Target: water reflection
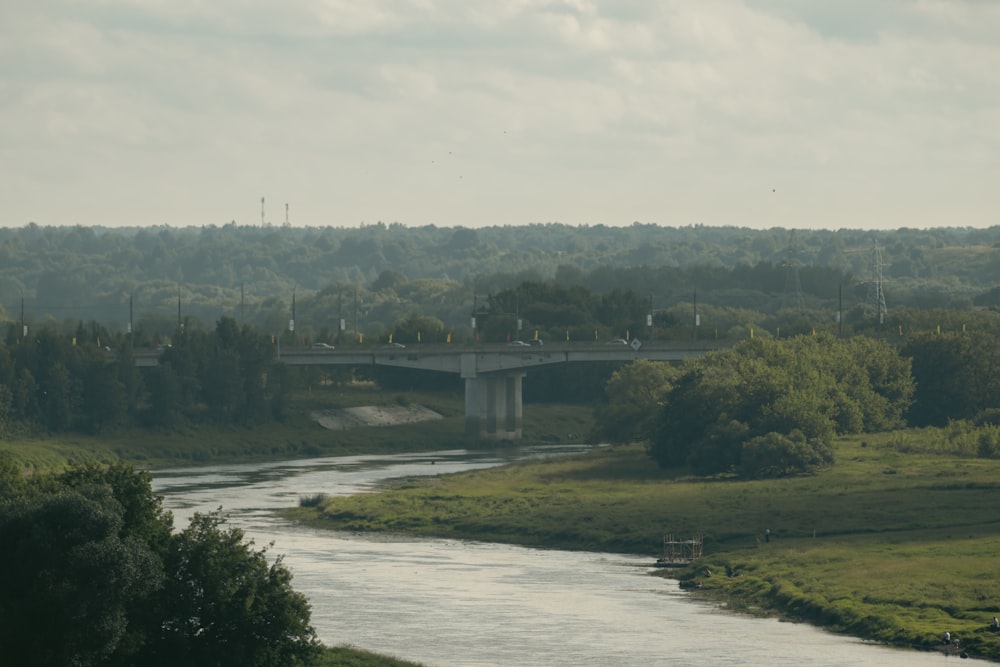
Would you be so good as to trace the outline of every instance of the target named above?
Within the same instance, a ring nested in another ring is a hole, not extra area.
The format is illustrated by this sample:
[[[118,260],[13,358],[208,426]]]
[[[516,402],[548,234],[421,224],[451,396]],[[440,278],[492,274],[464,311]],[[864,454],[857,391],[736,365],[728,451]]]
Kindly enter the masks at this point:
[[[274,510],[295,505],[302,494],[350,494],[370,491],[389,478],[446,473],[498,465],[516,458],[506,454],[462,450],[393,456],[363,456],[158,471],[153,485],[182,527],[194,512],[223,508],[259,545],[272,542],[294,574],[294,586],[309,597],[318,634],[327,644],[349,644],[422,662],[433,667],[495,665],[726,665],[907,666],[937,665],[948,659],[940,654],[893,650],[826,633],[807,626],[744,617],[691,601],[673,581],[647,576],[654,558],[612,554],[559,552],[453,540],[425,540],[396,535],[357,535],[309,529],[278,518]],[[545,456],[550,450],[523,449],[517,458]],[[967,659],[962,665],[987,663]]]

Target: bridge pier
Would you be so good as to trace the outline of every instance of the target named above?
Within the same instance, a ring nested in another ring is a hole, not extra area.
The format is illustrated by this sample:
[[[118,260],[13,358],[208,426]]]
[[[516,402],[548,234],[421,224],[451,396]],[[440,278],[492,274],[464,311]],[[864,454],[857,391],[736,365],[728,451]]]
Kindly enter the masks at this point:
[[[523,413],[522,392],[522,383],[526,373],[522,372],[505,372],[465,377],[465,429],[467,435],[492,440],[519,440],[522,436],[522,417]]]

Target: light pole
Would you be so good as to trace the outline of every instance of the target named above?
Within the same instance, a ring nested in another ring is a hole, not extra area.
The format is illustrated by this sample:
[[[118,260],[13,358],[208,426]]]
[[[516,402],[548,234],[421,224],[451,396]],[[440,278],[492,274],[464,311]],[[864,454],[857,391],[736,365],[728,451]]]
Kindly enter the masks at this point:
[[[649,328],[649,339],[651,342],[654,338],[653,317],[653,294],[650,290],[649,299],[649,313],[647,317],[647,324]]]
[[[296,307],[295,288],[293,287],[292,303],[291,310],[291,318],[289,324],[289,330],[291,334],[291,343],[294,347],[295,343],[295,325]]]
[[[134,347],[134,343],[133,339],[134,337],[133,318],[134,307],[133,309],[133,290],[130,290],[129,299],[129,314],[128,333],[129,347],[132,348]]]

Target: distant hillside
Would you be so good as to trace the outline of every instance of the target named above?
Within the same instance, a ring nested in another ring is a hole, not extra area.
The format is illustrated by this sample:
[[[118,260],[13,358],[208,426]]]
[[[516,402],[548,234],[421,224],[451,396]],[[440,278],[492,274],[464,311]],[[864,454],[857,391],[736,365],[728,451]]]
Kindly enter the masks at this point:
[[[630,289],[664,303],[697,289],[708,303],[716,296],[741,301],[748,267],[758,267],[757,278],[770,268],[770,285],[753,286],[745,301],[728,305],[747,307],[793,289],[827,299],[841,286],[853,297],[872,276],[877,242],[889,301],[937,307],[968,304],[1000,304],[1000,226],[983,229],[964,228],[821,231],[694,226],[675,228],[637,223],[626,228],[545,224],[468,229],[377,224],[356,228],[239,227],[235,226],[126,228],[38,227],[0,229],[0,304],[8,322],[19,321],[23,302],[26,321],[94,320],[118,329],[141,317],[153,328],[167,330],[176,323],[179,311],[209,323],[225,314],[277,332],[286,327],[294,309],[298,320],[311,316],[313,329],[336,327],[339,320],[374,316],[372,310],[396,308],[377,317],[382,322],[417,312],[446,320],[466,320],[478,298],[527,280],[553,281],[565,285],[581,285],[598,294]]]

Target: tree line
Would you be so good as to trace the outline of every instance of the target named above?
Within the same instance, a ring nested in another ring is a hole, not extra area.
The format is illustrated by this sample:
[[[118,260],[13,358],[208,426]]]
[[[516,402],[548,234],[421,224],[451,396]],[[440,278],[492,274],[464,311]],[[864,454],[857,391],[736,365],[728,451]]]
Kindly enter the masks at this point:
[[[279,348],[323,343],[343,348],[348,346],[499,343],[533,339],[552,342],[604,342],[615,339],[666,340],[717,339],[731,342],[781,340],[802,336],[825,336],[824,340],[875,339],[910,355],[918,382],[915,396],[922,409],[913,412],[914,425],[969,416],[990,392],[989,366],[968,361],[974,357],[990,358],[992,341],[1000,332],[1000,307],[932,308],[899,307],[879,319],[859,305],[847,311],[814,311],[789,306],[770,313],[754,309],[751,300],[739,307],[716,305],[710,296],[692,293],[690,300],[659,306],[651,294],[632,289],[597,292],[581,285],[531,279],[475,299],[471,310],[457,327],[417,311],[408,311],[376,329],[354,332],[339,327],[275,332],[223,315],[209,328],[192,316],[178,317],[168,335],[162,336],[143,321],[128,332],[93,321],[50,321],[28,329],[10,322],[0,352],[0,434],[29,431],[100,433],[120,425],[167,429],[185,423],[227,423],[247,425],[285,418],[289,394],[324,379],[339,381],[355,377],[378,381],[385,389],[457,389],[459,381],[449,376],[388,368],[327,371],[291,368],[276,362]],[[617,367],[611,363],[536,370],[525,387],[525,400],[555,402],[600,402],[607,397],[603,386]],[[387,300],[411,288],[406,278],[390,270],[373,285]],[[746,286],[757,280],[776,280],[771,266],[733,269]],[[155,368],[136,369],[133,350],[157,347],[160,359]],[[434,305],[434,292],[416,291],[426,303]],[[952,341],[946,354],[937,347],[940,340]]]
[[[876,248],[890,312],[898,308],[965,310],[1000,305],[1000,228],[866,231],[672,227],[638,224],[622,228],[554,224],[474,229],[402,226],[382,223],[355,228],[289,228],[221,225],[121,229],[35,226],[0,230],[0,320],[37,327],[46,322],[99,321],[114,332],[140,327],[165,339],[186,316],[209,325],[225,315],[273,335],[285,333],[293,319],[298,333],[312,338],[326,332],[384,336],[396,321],[414,314],[438,319],[453,332],[466,327],[477,303],[527,282],[581,287],[597,295],[632,292],[653,303],[654,312],[690,307],[693,301],[715,308],[752,310],[761,320],[792,308],[813,326],[826,325],[842,310],[849,326],[857,326],[873,275]]]
[[[734,474],[746,477],[770,477],[814,471],[833,463],[832,441],[837,436],[887,431],[907,427],[946,427],[962,421],[969,426],[953,429],[955,439],[978,439],[977,456],[1000,456],[1000,339],[993,333],[920,334],[898,348],[880,339],[861,336],[839,340],[827,334],[797,336],[784,340],[755,338],[677,366],[659,362],[640,361],[617,370],[607,383],[608,403],[598,408],[598,437],[614,441],[646,440],[650,457],[662,467],[683,468],[701,475]]]

